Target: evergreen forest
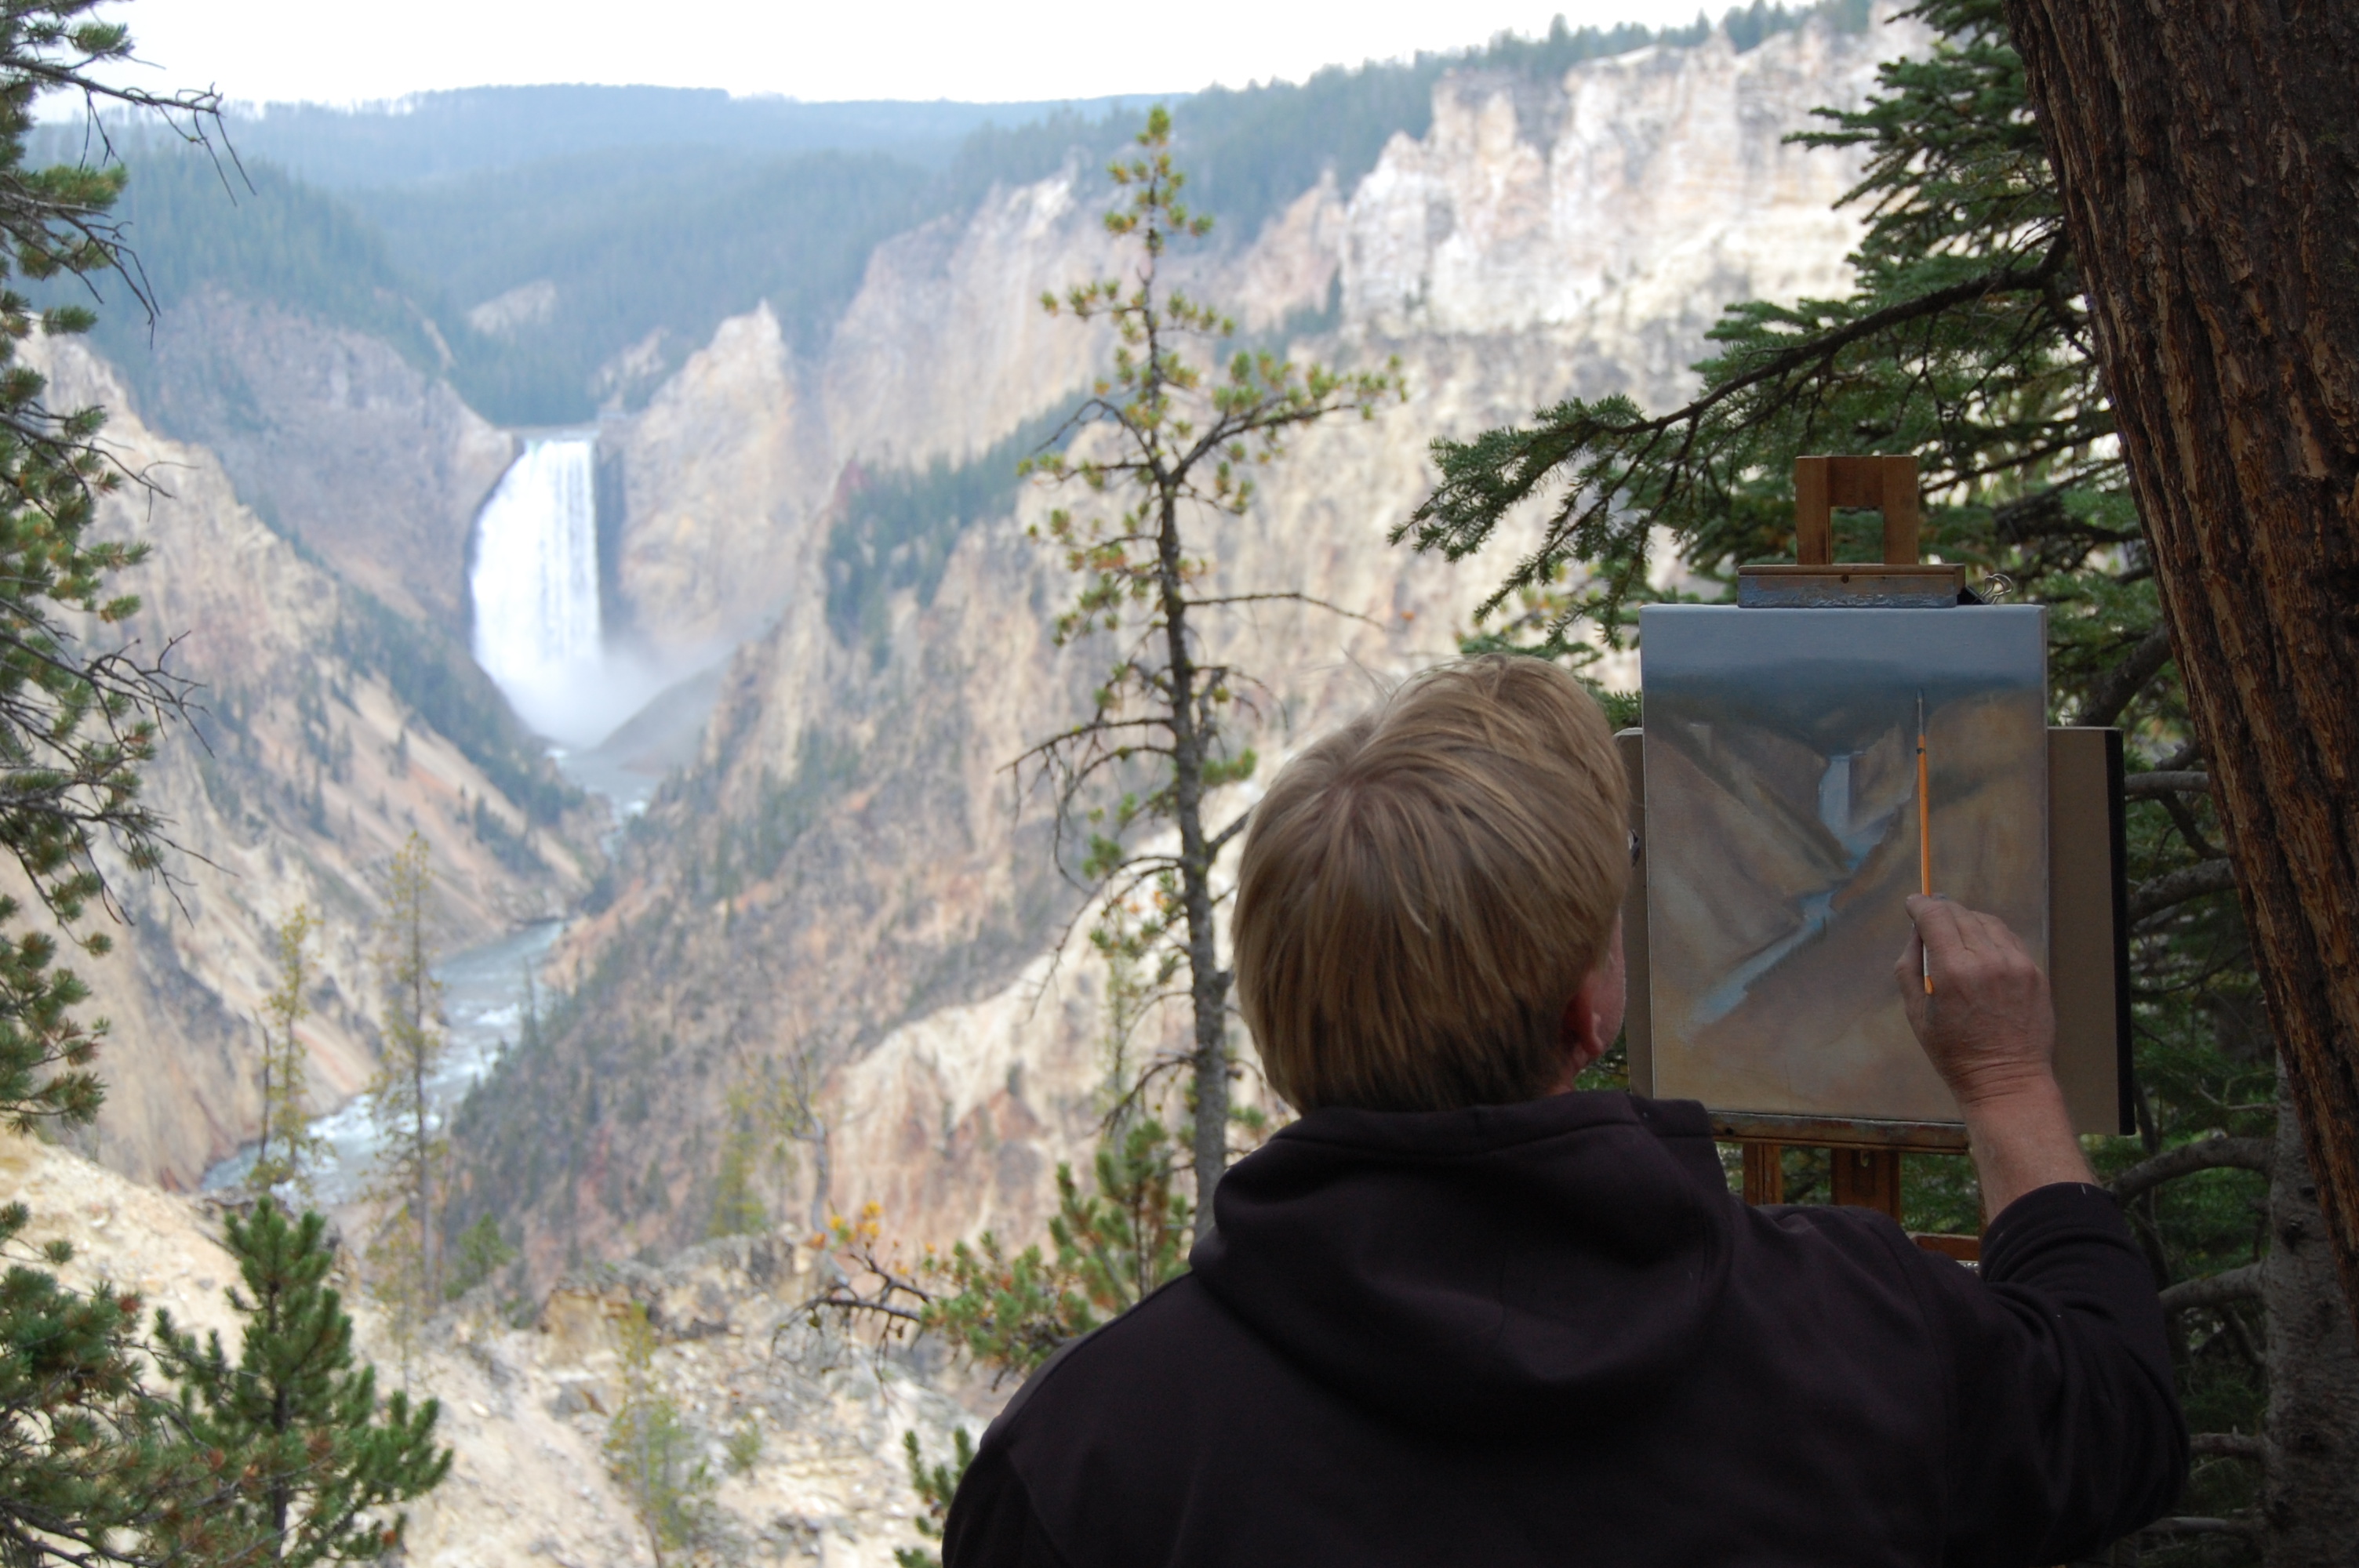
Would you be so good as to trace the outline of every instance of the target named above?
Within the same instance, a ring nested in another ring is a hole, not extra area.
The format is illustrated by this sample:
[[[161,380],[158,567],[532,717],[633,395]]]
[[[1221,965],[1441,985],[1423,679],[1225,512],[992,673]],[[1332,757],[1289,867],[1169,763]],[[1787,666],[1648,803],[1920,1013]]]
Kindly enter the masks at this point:
[[[288,105],[224,118],[222,157],[130,120],[114,134],[129,178],[115,212],[162,319],[208,286],[384,337],[502,426],[564,426],[587,421],[603,406],[634,407],[724,319],[767,300],[791,341],[806,352],[823,346],[878,242],[936,219],[964,217],[989,191],[1105,162],[1136,128],[1131,100],[1058,105],[804,105],[650,89],[546,88],[433,94],[416,103],[345,112]],[[1268,218],[1329,172],[1348,191],[1395,135],[1423,135],[1434,85],[1446,70],[1500,71],[1548,81],[1585,59],[1701,40],[1711,28],[1565,27],[1534,38],[1505,34],[1484,48],[1180,96],[1173,121],[1202,203],[1221,214],[1223,243],[1250,241]],[[127,276],[56,286],[100,300],[96,341],[137,379],[147,320]],[[1804,14],[1758,1],[1730,11],[1726,26],[1740,49],[1799,25]],[[73,159],[103,152],[84,132],[58,126],[33,137],[38,157]],[[541,285],[554,289],[548,306],[499,319],[478,308]],[[1830,14],[1848,30],[1866,27],[1864,0],[1842,0]]]

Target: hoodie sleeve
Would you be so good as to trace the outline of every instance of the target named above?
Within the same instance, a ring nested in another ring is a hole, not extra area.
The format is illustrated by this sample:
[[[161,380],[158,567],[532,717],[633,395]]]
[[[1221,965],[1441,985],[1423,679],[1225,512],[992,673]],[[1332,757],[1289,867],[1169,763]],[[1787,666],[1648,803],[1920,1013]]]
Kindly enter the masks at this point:
[[[2188,1437],[2175,1391],[2163,1314],[2150,1272],[2111,1195],[2093,1186],[2055,1184],[2026,1195],[2000,1215],[1985,1236],[1980,1277],[1945,1259],[1909,1247],[1919,1295],[1949,1352],[1951,1455],[1944,1563],[1954,1565],[2073,1560],[2153,1520],[2169,1508],[2187,1478]]]
[[[991,1441],[998,1433],[987,1433],[984,1444],[959,1483],[944,1527],[942,1562],[945,1568],[1067,1568],[1065,1561],[1050,1543],[1033,1508],[1027,1489],[1007,1454],[1006,1443]]]

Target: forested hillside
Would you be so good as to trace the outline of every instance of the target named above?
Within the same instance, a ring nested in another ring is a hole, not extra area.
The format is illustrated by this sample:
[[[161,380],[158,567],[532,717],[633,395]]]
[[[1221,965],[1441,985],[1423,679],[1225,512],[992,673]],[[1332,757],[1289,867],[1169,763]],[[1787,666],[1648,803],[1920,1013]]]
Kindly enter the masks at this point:
[[[587,154],[661,147],[726,157],[773,157],[827,151],[884,154],[920,167],[937,168],[954,157],[968,135],[988,124],[1025,124],[1064,111],[1093,115],[1144,107],[1144,97],[1114,97],[1069,103],[843,102],[807,103],[775,97],[735,97],[719,89],[575,85],[482,87],[426,92],[355,110],[307,103],[234,105],[228,114],[228,132],[240,148],[330,189],[376,189],[463,176]]]
[[[398,106],[354,111],[278,105],[230,119],[233,163],[134,131],[125,137],[133,178],[117,211],[166,315],[207,283],[380,337],[429,373],[445,373],[475,410],[504,427],[565,425],[638,406],[725,319],[766,300],[799,353],[822,350],[878,243],[937,219],[962,220],[989,191],[1102,163],[1135,128],[1132,99],[1070,104],[806,104],[658,89],[519,88],[430,94]],[[1189,158],[1197,199],[1222,216],[1222,244],[1242,243],[1328,170],[1348,193],[1392,137],[1426,135],[1434,85],[1446,71],[1500,72],[1530,84],[1534,111],[1570,66],[1652,45],[1692,46],[1710,29],[1569,28],[1560,22],[1538,39],[1505,35],[1479,50],[1321,70],[1308,80],[1174,95],[1178,146]],[[151,384],[137,345],[147,325],[121,282],[102,282],[101,344],[140,392]],[[1802,14],[1756,2],[1723,23],[1740,51],[1799,25]],[[1827,24],[1855,34],[1867,24],[1864,0],[1821,7]],[[40,150],[67,157],[84,145],[52,131]]]

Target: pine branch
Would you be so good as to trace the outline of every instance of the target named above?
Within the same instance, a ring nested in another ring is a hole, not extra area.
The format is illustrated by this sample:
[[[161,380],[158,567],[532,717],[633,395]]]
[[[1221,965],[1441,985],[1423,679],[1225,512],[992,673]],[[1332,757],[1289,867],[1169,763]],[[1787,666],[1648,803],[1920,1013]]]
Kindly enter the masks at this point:
[[[2177,1146],[2129,1168],[2114,1177],[2107,1185],[2120,1202],[2126,1203],[2161,1184],[2198,1172],[2226,1168],[2266,1172],[2271,1167],[2269,1141],[2257,1138],[2214,1137]]]
[[[1382,623],[1366,614],[1350,610],[1312,594],[1298,591],[1269,591],[1190,599],[1186,601],[1190,609],[1266,602],[1293,602],[1322,610],[1341,617],[1380,628]],[[1224,676],[1231,672],[1220,667],[1216,672]],[[1206,666],[1207,673],[1215,673],[1215,667]]]
[[[2149,880],[2130,890],[2127,914],[2134,926],[2158,914],[2209,893],[2233,890],[2236,885],[2233,860],[2222,858],[2203,861]]]
[[[2158,623],[2137,643],[2119,665],[2104,676],[2085,697],[2073,721],[2076,727],[2093,728],[2108,727],[2172,656],[2168,624]]]
[[[1409,538],[1419,552],[1440,549],[1451,561],[1478,550],[1507,512],[1526,501],[1554,473],[1606,443],[1638,441],[1637,450],[1624,452],[1617,466],[1626,475],[1658,462],[1659,446],[1675,431],[1686,432],[1677,449],[1661,461],[1658,511],[1692,486],[1694,446],[1708,416],[1739,395],[1810,372],[1828,373],[1846,348],[1998,294],[2041,291],[2064,259],[2058,247],[2037,267],[2003,266],[1884,306],[1832,329],[1799,335],[1783,346],[1764,351],[1682,407],[1654,417],[1599,416],[1570,403],[1541,414],[1538,428],[1495,432],[1470,444],[1439,439],[1433,447],[1444,481],[1408,519],[1389,531],[1391,543]],[[1543,571],[1564,558],[1580,525],[1602,518],[1617,502],[1619,486],[1591,486],[1586,506],[1577,485],[1551,516],[1545,536],[1475,612],[1484,618],[1515,592],[1538,585]],[[1598,404],[1599,410],[1637,409],[1625,398]]]
[[[2262,1266],[2256,1263],[2175,1284],[2160,1292],[2160,1303],[2166,1313],[2216,1307],[2238,1301],[2257,1299],[2261,1292]]]
[[[2182,794],[2208,794],[2211,787],[2210,775],[2205,772],[2179,770],[2166,771],[2159,770],[2126,775],[2124,793],[2131,798],[2154,797]]]

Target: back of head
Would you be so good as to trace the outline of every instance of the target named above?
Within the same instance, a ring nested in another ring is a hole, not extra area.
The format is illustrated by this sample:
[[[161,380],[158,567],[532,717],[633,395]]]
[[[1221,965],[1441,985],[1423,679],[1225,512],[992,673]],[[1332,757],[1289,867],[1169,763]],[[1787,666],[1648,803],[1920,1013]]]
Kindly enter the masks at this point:
[[[1626,786],[1604,718],[1593,699],[1561,668],[1536,659],[1494,654],[1430,671],[1285,767],[1256,810],[1243,856],[1234,927],[1238,1000],[1273,1087],[1294,1107],[1422,1110],[1525,1101],[1548,1093],[1563,1073],[1560,1012],[1606,951],[1627,877]]]

